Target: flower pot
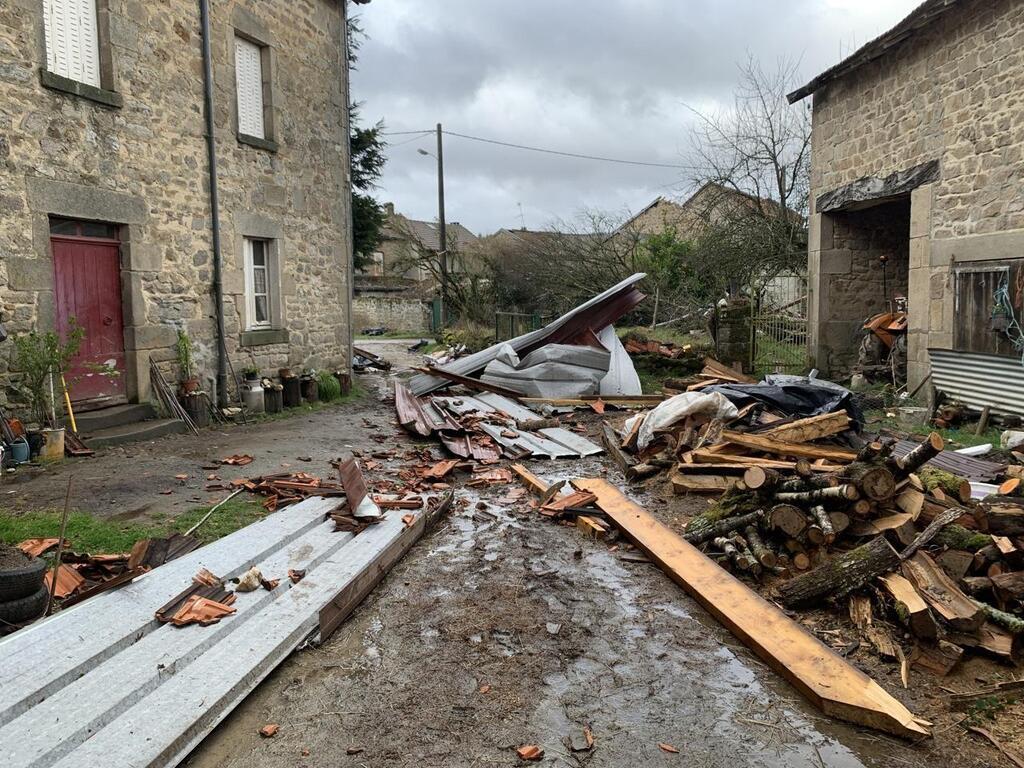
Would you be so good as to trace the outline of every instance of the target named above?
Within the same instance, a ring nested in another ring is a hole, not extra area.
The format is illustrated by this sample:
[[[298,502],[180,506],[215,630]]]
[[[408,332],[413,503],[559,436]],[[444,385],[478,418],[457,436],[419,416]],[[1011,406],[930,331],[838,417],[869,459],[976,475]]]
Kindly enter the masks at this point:
[[[48,461],[61,461],[64,457],[64,440],[65,432],[64,428],[58,428],[56,429],[44,429],[40,431],[44,438],[44,442],[40,452],[40,459]]]
[[[200,387],[200,381],[198,377],[192,377],[181,382],[180,383],[180,393],[184,396],[190,395],[198,391]]]
[[[301,387],[298,377],[294,376],[282,379],[283,391],[283,403],[285,408],[294,408],[301,405]]]
[[[301,387],[301,394],[304,401],[311,402],[318,402],[318,381],[314,378],[310,377],[300,379]]]
[[[265,411],[268,413],[279,413],[283,411],[284,406],[283,387],[280,385],[272,385],[264,388],[264,393]]]

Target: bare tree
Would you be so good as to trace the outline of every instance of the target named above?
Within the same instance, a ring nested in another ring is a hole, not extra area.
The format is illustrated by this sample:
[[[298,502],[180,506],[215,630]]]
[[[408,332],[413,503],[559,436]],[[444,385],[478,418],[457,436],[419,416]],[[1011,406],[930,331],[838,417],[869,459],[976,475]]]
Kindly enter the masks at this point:
[[[742,67],[732,107],[709,113],[692,110],[698,119],[691,138],[697,168],[692,181],[701,185],[714,184],[725,194],[739,192],[750,204],[723,205],[700,240],[709,257],[721,259],[723,268],[734,272],[744,286],[767,281],[785,271],[800,271],[805,263],[806,225],[808,206],[811,118],[807,106],[790,106],[785,97],[797,80],[797,63],[781,60],[772,71],[766,70],[751,56]]]

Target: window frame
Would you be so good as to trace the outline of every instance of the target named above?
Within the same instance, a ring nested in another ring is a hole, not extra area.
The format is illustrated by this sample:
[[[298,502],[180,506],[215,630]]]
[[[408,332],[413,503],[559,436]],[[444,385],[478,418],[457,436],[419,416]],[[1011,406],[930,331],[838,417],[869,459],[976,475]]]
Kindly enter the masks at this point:
[[[264,37],[255,35],[236,26],[231,28],[231,59],[233,70],[235,93],[233,103],[235,131],[238,142],[271,152],[276,152],[278,148],[275,130],[272,78],[276,57],[272,43]],[[240,82],[237,62],[239,41],[255,47],[259,51],[260,87],[263,136],[257,136],[243,131],[241,125]]]
[[[41,58],[39,69],[40,84],[46,88],[80,97],[108,107],[119,108],[123,105],[123,96],[116,91],[116,72],[110,39],[110,21],[109,0],[90,0],[95,11],[96,23],[96,58],[98,85],[82,81],[50,69],[50,56],[51,46],[47,31],[49,17],[49,0],[40,0],[39,5],[38,41]]]
[[[245,302],[246,308],[245,331],[260,331],[269,330],[279,327],[279,320],[275,308],[280,289],[278,285],[273,240],[268,238],[243,236],[243,252],[245,279]],[[255,287],[255,278],[257,270],[262,270],[265,275],[265,292],[258,295],[265,296],[267,319],[262,321],[257,319],[257,294]],[[258,267],[255,263],[255,243],[262,243],[264,264]]]

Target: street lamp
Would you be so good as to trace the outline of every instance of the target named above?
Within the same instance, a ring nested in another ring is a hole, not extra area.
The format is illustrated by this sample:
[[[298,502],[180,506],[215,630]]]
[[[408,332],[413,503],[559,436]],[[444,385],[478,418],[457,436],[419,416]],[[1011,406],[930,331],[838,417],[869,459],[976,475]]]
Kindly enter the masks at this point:
[[[437,150],[435,155],[421,148],[417,150],[420,155],[435,157],[437,161],[438,191],[439,248],[438,252],[441,272],[441,293],[440,322],[443,329],[446,325],[447,287],[448,279],[446,225],[444,203],[444,183],[442,133],[442,125],[438,122],[436,129]]]

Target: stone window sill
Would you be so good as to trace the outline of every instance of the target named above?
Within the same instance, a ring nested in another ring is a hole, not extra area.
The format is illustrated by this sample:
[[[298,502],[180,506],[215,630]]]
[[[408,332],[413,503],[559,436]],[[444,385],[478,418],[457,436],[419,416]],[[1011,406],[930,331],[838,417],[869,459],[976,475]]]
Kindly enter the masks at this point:
[[[260,138],[240,133],[236,135],[239,143],[255,147],[270,152],[277,152],[278,148],[278,144],[272,140]]]
[[[119,108],[123,106],[123,98],[121,94],[76,81],[59,75],[42,68],[40,72],[40,80],[42,85],[47,88],[76,96],[110,107]]]
[[[240,344],[245,347],[264,346],[266,345],[288,343],[289,339],[289,335],[287,329],[259,329],[241,332]]]

